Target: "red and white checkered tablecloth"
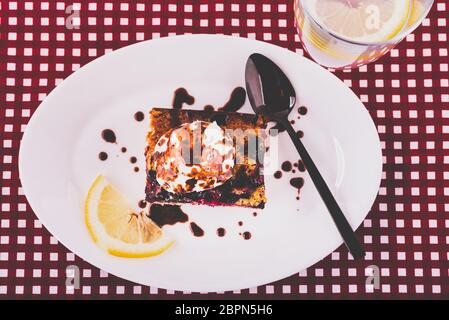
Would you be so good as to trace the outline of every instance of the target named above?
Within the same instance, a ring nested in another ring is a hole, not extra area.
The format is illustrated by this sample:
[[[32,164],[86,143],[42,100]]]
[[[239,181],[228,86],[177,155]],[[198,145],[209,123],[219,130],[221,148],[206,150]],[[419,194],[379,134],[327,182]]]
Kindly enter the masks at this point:
[[[215,33],[260,39],[303,54],[294,26],[293,0],[242,0],[216,1],[197,0],[175,1],[78,1],[16,1],[1,1],[0,44],[0,169],[1,173],[0,254],[0,298],[178,298],[369,298],[449,298],[449,113],[448,0],[437,0],[424,24],[386,56],[374,63],[355,70],[335,73],[360,96],[376,124],[382,143],[384,159],[383,178],[378,197],[367,218],[357,232],[367,251],[365,262],[352,260],[343,246],[315,265],[288,278],[266,285],[241,291],[209,294],[194,294],[141,286],[113,276],[85,262],[60,244],[41,224],[29,206],[21,188],[17,166],[20,141],[30,117],[48,93],[65,78],[86,63],[113,50],[143,40],[188,33]],[[81,271],[81,288],[74,290],[66,285],[65,268],[70,265],[78,265]],[[380,289],[365,285],[367,269],[371,264],[380,267]],[[69,4],[79,8],[80,28],[67,29],[65,21],[72,12],[65,9]]]

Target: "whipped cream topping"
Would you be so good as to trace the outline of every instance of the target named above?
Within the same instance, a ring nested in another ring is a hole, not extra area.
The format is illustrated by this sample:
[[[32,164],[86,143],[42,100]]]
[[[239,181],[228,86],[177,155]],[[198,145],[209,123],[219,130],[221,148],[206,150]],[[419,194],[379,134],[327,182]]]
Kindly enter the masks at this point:
[[[166,190],[173,193],[185,192],[202,191],[215,188],[226,182],[233,174],[235,154],[235,149],[232,138],[225,134],[224,130],[214,122],[195,121],[195,122],[184,124],[165,133],[159,140],[154,149],[151,160],[153,166],[156,170],[156,178],[159,184]]]

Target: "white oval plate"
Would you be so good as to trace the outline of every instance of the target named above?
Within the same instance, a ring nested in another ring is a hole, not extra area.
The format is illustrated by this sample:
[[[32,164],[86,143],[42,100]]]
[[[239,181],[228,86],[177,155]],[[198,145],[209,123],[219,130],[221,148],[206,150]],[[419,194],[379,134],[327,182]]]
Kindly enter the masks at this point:
[[[307,174],[285,174],[281,180],[266,175],[267,205],[255,218],[252,213],[256,210],[224,207],[184,206],[185,212],[205,230],[205,236],[195,239],[186,223],[163,227],[177,241],[173,247],[158,257],[142,259],[125,259],[112,256],[102,251],[92,242],[84,224],[82,207],[86,191],[97,174],[103,174],[135,203],[144,196],[145,178],[144,169],[136,174],[128,158],[136,154],[140,168],[145,166],[143,156],[148,117],[140,124],[133,119],[134,112],[141,110],[146,113],[154,106],[170,106],[174,89],[184,86],[197,100],[192,108],[201,108],[207,104],[222,106],[235,86],[244,86],[244,68],[248,55],[257,51],[270,57],[284,70],[296,89],[299,105],[307,105],[309,113],[298,121],[296,109],[290,115],[305,133],[303,140],[354,229],[359,226],[371,208],[380,184],[382,163],[380,143],[375,127],[368,113],[355,94],[333,75],[313,62],[287,50],[262,42],[233,37],[209,35],[190,35],[165,38],[135,44],[106,55],[85,66],[66,79],[49,95],[34,114],[25,132],[21,146],[19,164],[21,181],[31,207],[48,230],[65,246],[90,263],[112,274],[141,284],[170,289],[207,292],[239,289],[253,287],[284,278],[312,265],[330,253],[343,242],[332,220]],[[295,160],[299,158],[289,138],[283,133],[279,142],[280,160]],[[100,138],[100,131],[109,127],[117,133],[119,146],[106,143]],[[305,181],[300,200],[296,200],[296,191],[288,182],[293,176],[303,176]],[[98,160],[99,151],[108,151],[109,159],[104,162]],[[221,238],[215,234],[218,227],[226,227],[227,235]],[[249,230],[253,237],[246,241],[238,233]],[[241,112],[252,112],[247,101]],[[129,149],[125,155],[120,152],[120,145]],[[243,226],[238,226],[238,221],[243,221]]]

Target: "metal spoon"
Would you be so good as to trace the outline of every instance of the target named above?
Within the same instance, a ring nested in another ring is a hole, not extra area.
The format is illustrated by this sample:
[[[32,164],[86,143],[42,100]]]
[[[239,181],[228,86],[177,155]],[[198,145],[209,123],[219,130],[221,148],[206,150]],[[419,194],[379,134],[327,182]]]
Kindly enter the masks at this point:
[[[251,106],[256,113],[262,114],[279,123],[285,128],[293,142],[312,180],[335,223],[348,249],[354,258],[364,257],[365,253],[362,247],[356,238],[354,233],[351,227],[327,185],[306,149],[288,119],[289,114],[295,104],[296,100],[295,90],[287,77],[279,67],[272,61],[263,55],[255,53],[250,56],[247,60],[245,74],[246,88]]]

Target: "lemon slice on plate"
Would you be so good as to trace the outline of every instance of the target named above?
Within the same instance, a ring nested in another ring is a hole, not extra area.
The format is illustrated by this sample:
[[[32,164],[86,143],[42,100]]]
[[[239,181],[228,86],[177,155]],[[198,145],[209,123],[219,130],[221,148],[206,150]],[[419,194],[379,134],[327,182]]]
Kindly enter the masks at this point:
[[[315,20],[329,31],[345,39],[361,42],[376,42],[387,41],[393,38],[407,25],[412,9],[412,0],[304,0],[305,6]]]
[[[169,237],[143,212],[135,212],[129,204],[124,196],[117,191],[104,177],[99,175],[92,184],[88,192],[85,202],[85,221],[88,229],[94,241],[101,247],[106,250],[111,254],[117,256],[131,258],[137,258],[148,257],[160,254],[173,244],[173,240]]]

